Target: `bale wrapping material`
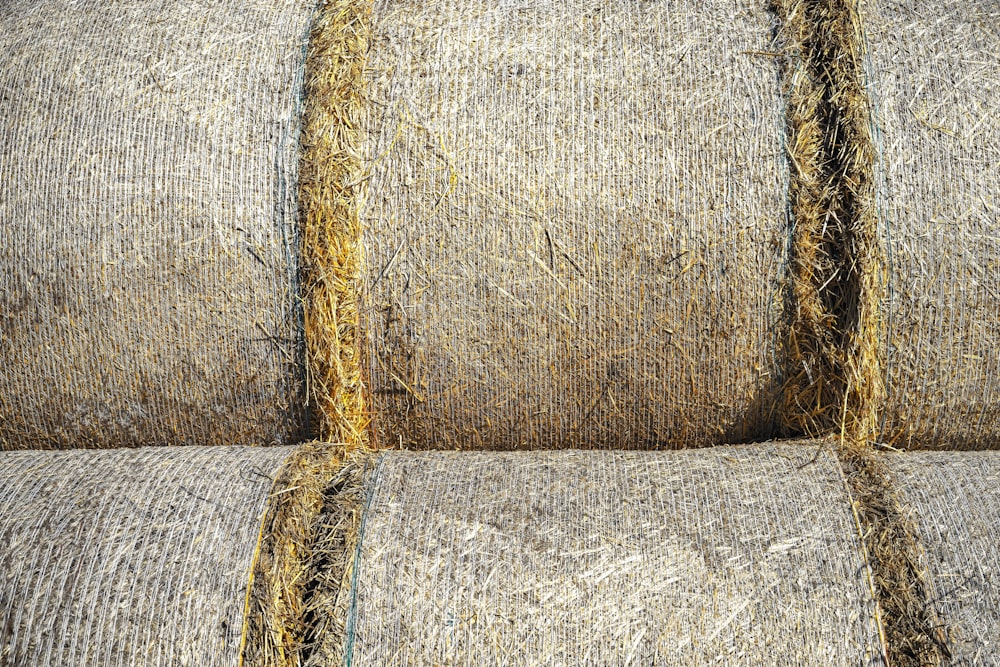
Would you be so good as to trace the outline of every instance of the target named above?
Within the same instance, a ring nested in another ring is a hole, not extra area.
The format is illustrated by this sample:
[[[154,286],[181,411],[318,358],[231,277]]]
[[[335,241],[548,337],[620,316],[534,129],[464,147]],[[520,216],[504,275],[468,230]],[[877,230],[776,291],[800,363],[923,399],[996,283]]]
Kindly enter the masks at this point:
[[[309,616],[339,589],[354,530],[355,494],[363,475],[357,461],[347,461],[339,447],[312,444],[297,448],[192,447],[60,452],[17,452],[0,454],[0,665],[47,667],[51,665],[111,666],[156,665],[287,667],[300,664],[310,653],[311,633],[328,628]]]
[[[363,325],[379,444],[447,448],[604,447],[645,448],[715,443],[740,439],[761,428],[770,394],[779,283],[784,261],[787,166],[783,152],[783,106],[772,42],[775,18],[762,2],[595,2],[378,1],[373,8],[368,84],[372,110],[363,154],[369,189],[362,215],[366,261]]]
[[[727,664],[836,665],[883,664],[875,612],[860,543],[838,464],[827,445],[792,443],[678,452],[386,453],[377,466],[365,512],[356,575],[356,604],[348,621],[349,665],[545,664],[656,665]]]
[[[172,448],[106,451],[4,453],[0,467],[0,664],[19,665],[235,665],[240,651],[245,594],[263,511],[276,472],[291,450],[284,448]]]
[[[196,2],[189,0],[141,0],[127,3],[57,0],[14,0],[0,5],[0,418],[0,447],[5,448],[291,442],[303,427],[304,390],[302,316],[297,284],[299,235],[296,196],[301,84],[309,26],[316,3],[311,0]]]
[[[1000,531],[997,526],[997,518],[1000,514],[1000,455],[990,452],[949,453],[937,452],[919,452],[886,457],[906,504],[910,507],[925,554],[924,566],[928,568],[936,606],[945,625],[954,665],[994,664],[1000,652]]]
[[[864,25],[870,53],[868,87],[875,106],[874,127],[878,156],[876,160],[879,216],[887,250],[889,275],[882,306],[887,327],[885,378],[888,393],[881,439],[904,446],[926,448],[980,448],[1000,446],[1000,338],[995,320],[1000,309],[1000,170],[1000,118],[995,111],[1000,105],[1000,6],[987,0],[921,2],[880,0],[865,4]]]

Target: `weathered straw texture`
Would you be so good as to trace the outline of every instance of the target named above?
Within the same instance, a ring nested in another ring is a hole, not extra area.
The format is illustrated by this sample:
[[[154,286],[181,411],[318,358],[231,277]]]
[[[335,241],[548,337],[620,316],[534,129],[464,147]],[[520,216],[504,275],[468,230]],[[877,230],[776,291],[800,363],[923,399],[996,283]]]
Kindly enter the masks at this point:
[[[124,3],[58,0],[10,0],[0,6],[0,448],[137,446],[151,444],[252,444],[292,442],[303,425],[304,352],[297,282],[299,237],[296,195],[301,84],[309,26],[316,3],[311,0],[234,0],[206,3],[189,0],[140,0]]]
[[[772,42],[775,18],[763,2],[576,0],[523,2],[378,0],[373,11],[368,83],[373,107],[364,152],[369,192],[362,218],[367,259],[363,316],[379,445],[452,448],[649,448],[716,443],[745,438],[759,428],[769,404],[786,239],[787,164],[783,152],[783,106]]]
[[[878,0],[867,4],[864,21],[869,47],[868,86],[875,105],[875,128],[878,152],[878,206],[889,259],[890,275],[884,301],[888,332],[885,373],[888,396],[881,438],[900,446],[927,448],[1000,448],[1000,340],[996,314],[1000,311],[1000,169],[1000,34],[1000,6],[989,0],[937,0],[933,2]]]
[[[105,667],[143,665],[235,666],[239,657],[248,577],[272,480],[290,450],[286,448],[197,447],[59,452],[13,452],[0,455],[0,666],[101,665]]]
[[[788,329],[780,417],[782,429],[788,435],[844,433],[863,439],[874,435],[885,393],[882,381],[880,296],[884,270],[874,205],[873,167],[874,153],[870,130],[870,105],[863,87],[862,65],[864,49],[856,1],[852,0],[775,0],[774,6],[782,21],[782,45],[786,53],[783,76],[788,102],[788,153],[792,168],[790,194],[794,233],[790,254],[790,283],[786,299]]]
[[[386,453],[378,465],[363,523],[357,574],[356,605],[348,622],[351,665],[681,665],[704,664],[837,665],[882,664],[882,652],[862,552],[839,467],[828,447],[792,443],[673,452]]]
[[[892,479],[883,456],[864,441],[846,441],[838,444],[837,453],[845,478],[870,572],[872,588],[878,608],[880,624],[888,667],[933,667],[948,664],[950,653],[946,636],[932,598],[926,569],[922,561],[917,531]]]
[[[305,304],[304,323],[308,362],[308,399],[318,419],[318,430],[323,439],[362,447],[368,443],[369,419],[362,372],[358,305],[363,259],[359,213],[365,187],[360,154],[362,122],[367,106],[362,87],[365,56],[368,48],[370,0],[335,0],[324,3],[312,28],[306,71],[301,163],[300,204],[303,221],[302,291]]]
[[[241,664],[250,667],[316,667],[343,663],[343,643],[350,585],[344,585],[350,580],[364,492],[363,483],[371,458],[362,453],[349,453],[343,445],[308,443],[295,450],[276,479],[261,527],[261,537],[247,593],[247,613]]]
[[[996,664],[1000,650],[1000,530],[996,521],[1000,513],[1000,455],[985,452],[959,453],[920,452],[886,457],[918,530],[918,534],[925,551],[925,565],[929,570],[935,604],[946,627],[954,665],[979,665]]]

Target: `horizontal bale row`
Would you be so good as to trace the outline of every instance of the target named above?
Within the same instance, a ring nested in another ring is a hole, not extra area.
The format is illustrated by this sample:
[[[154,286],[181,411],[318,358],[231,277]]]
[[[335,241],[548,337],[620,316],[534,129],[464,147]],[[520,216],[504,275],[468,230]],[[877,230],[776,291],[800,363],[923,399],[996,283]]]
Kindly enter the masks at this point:
[[[831,442],[808,441],[664,452],[387,452],[376,459],[345,457],[341,448],[313,444],[298,448],[149,448],[108,452],[21,452],[0,454],[0,665],[244,665],[633,664],[684,665],[715,661],[800,665],[884,664],[886,630],[879,581],[871,576],[871,543],[857,521],[859,503]],[[920,563],[955,664],[992,655],[998,628],[996,513],[1000,464],[995,453],[944,454],[922,453],[884,456],[902,511],[913,519]]]
[[[289,444],[319,430],[329,438],[417,448],[669,448],[757,439],[780,430],[814,432],[815,414],[841,414],[840,394],[885,383],[885,391],[864,395],[881,439],[909,447],[994,448],[998,441],[997,238],[997,86],[996,9],[987,3],[943,3],[932,15],[915,2],[871,2],[860,13],[878,231],[868,246],[816,259],[819,312],[803,319],[792,267],[805,256],[789,204],[790,183],[805,169],[786,100],[804,54],[767,2],[593,2],[494,4],[293,0],[194,7],[180,0],[119,6],[62,0],[17,0],[0,7],[0,443],[3,449],[199,444]],[[878,287],[859,336],[878,348],[825,350],[834,364],[812,363],[799,347],[824,348],[825,328],[856,320],[854,283]],[[847,0],[808,0],[830,14],[856,10]],[[833,135],[824,155],[856,154]],[[843,283],[843,275],[863,266],[879,274]],[[885,257],[883,270],[857,258]]]

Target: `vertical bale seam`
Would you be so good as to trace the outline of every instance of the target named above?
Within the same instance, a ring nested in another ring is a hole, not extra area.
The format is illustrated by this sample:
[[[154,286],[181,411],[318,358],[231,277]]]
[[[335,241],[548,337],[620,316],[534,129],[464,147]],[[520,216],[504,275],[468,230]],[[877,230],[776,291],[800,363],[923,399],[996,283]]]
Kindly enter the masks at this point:
[[[883,331],[880,296],[885,284],[885,259],[879,236],[874,189],[874,147],[871,131],[871,105],[864,86],[864,37],[856,0],[773,0],[771,5],[782,21],[781,36],[787,50],[783,74],[788,102],[788,153],[792,175],[790,191],[793,223],[793,243],[789,272],[785,379],[778,406],[781,430],[787,435],[840,435],[837,451],[871,575],[888,665],[895,667],[948,664],[950,656],[938,616],[932,605],[916,533],[903,511],[889,475],[873,444],[878,434],[879,415],[885,401]]]
[[[307,365],[307,397],[323,440],[346,443],[350,449],[367,447],[369,422],[366,391],[362,370],[358,304],[363,265],[360,214],[365,195],[361,150],[366,103],[363,86],[365,62],[370,39],[371,0],[323,0],[314,23],[306,62],[305,93],[299,195],[303,223],[302,278]]]

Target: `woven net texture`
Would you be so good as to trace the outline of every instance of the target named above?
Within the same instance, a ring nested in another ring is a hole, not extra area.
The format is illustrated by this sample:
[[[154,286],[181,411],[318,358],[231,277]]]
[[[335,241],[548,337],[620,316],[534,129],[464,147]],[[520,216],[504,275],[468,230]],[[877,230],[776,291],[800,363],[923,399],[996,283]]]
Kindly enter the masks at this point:
[[[297,299],[298,245],[296,195],[301,79],[313,2],[308,0],[198,2],[147,0],[123,3],[59,0],[11,0],[0,7],[0,448],[45,448],[194,444],[266,444],[292,442],[302,426],[304,380],[301,314]]]
[[[260,519],[276,472],[290,452],[290,448],[197,447],[58,452],[11,452],[0,455],[0,664],[17,666],[84,665],[122,666],[147,665],[235,666],[239,657],[249,572],[260,532]]]
[[[869,89],[875,109],[876,164],[879,212],[887,249],[889,276],[883,309],[887,324],[886,382],[888,394],[882,438],[903,446],[942,448],[1000,447],[1000,341],[995,320],[1000,309],[1000,170],[1000,118],[995,111],[1000,105],[1000,8],[995,2],[947,0],[933,3],[882,0],[863,4],[869,52]]]
[[[417,448],[652,448],[740,441],[755,429],[772,380],[775,325],[781,316],[779,279],[785,262],[787,165],[783,148],[783,104],[772,44],[776,20],[763,3],[582,1],[502,3],[446,0],[433,3],[377,0],[373,10],[367,84],[372,105],[363,155],[369,188],[362,214],[366,259],[363,322],[379,444]]]
[[[977,665],[994,664],[1000,651],[1000,530],[996,524],[1000,512],[1000,455],[990,452],[918,452],[887,457],[905,505],[909,507],[923,547],[935,605],[945,624],[954,665]]]
[[[881,647],[860,543],[837,461],[826,447],[770,444],[668,452],[393,452],[385,454],[376,469],[362,523],[354,609],[348,624],[349,665],[550,664],[651,665],[732,664],[881,664]]]

